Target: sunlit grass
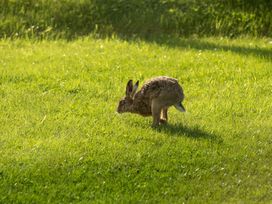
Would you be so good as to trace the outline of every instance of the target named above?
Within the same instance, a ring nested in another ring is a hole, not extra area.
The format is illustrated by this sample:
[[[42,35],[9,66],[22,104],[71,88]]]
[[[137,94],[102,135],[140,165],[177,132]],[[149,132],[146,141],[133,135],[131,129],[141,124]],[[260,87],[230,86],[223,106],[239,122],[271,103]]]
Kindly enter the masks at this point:
[[[149,42],[137,40],[128,42],[116,39],[99,39],[85,38],[79,40],[68,42],[62,40],[37,42],[24,40],[0,41],[0,202],[6,203],[39,202],[54,202],[58,203],[79,202],[157,202],[176,203],[189,202],[193,203],[222,202],[235,203],[239,202],[266,203],[272,200],[271,150],[272,98],[272,46],[267,39],[242,39],[232,40],[216,38],[202,39],[166,39]],[[177,78],[183,86],[186,98],[184,104],[188,112],[184,114],[170,108],[168,125],[155,129],[151,128],[151,119],[130,114],[118,115],[115,112],[119,99],[124,95],[126,82],[130,79],[139,80],[141,84],[150,77],[164,75]]]

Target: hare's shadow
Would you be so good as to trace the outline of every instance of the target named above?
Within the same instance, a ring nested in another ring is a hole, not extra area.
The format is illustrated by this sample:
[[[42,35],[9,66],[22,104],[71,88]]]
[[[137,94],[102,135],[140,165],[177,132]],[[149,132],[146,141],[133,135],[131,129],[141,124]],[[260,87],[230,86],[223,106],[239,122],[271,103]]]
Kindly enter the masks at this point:
[[[166,133],[173,136],[184,137],[184,136],[187,137],[194,139],[206,139],[212,141],[212,142],[221,143],[223,142],[223,140],[220,136],[213,133],[207,132],[203,130],[199,127],[198,126],[190,127],[180,124],[166,124],[153,129],[156,130],[154,131]]]

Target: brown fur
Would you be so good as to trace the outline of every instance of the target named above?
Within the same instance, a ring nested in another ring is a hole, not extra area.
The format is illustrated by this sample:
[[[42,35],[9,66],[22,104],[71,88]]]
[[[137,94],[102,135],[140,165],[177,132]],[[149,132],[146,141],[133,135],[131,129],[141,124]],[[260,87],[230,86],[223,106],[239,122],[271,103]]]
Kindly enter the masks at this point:
[[[143,116],[153,116],[153,126],[157,126],[161,123],[166,123],[168,119],[167,111],[169,107],[173,105],[178,106],[184,100],[184,96],[183,91],[177,80],[169,77],[161,76],[162,77],[157,77],[147,81],[137,93],[135,93],[138,86],[138,82],[133,86],[132,79],[128,82],[126,90],[126,97],[120,101],[117,110],[118,113],[128,112],[135,113],[139,114]]]

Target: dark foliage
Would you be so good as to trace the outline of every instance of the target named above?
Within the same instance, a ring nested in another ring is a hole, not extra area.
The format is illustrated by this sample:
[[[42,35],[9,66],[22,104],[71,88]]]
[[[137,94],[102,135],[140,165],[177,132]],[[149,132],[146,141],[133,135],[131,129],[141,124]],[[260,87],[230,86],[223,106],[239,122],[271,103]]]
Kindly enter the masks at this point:
[[[29,37],[52,38],[63,37],[68,39],[93,33],[100,35],[110,35],[114,34],[131,37],[131,36],[150,37],[161,35],[169,35],[186,36],[193,35],[204,36],[216,35],[234,37],[242,35],[259,36],[271,36],[272,30],[272,1],[268,0],[201,0],[125,0],[19,0],[2,0],[0,3],[0,37],[14,37],[18,36]]]

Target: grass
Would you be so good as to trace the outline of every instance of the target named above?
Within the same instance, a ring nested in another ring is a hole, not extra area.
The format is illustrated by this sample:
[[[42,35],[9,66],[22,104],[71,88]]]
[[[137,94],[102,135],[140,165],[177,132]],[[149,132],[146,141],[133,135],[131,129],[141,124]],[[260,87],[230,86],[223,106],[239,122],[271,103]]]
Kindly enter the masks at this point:
[[[272,37],[272,15],[271,11],[272,5],[271,1],[267,0],[250,1],[246,0],[234,0],[225,2],[221,0],[204,0],[200,1],[184,0],[132,0],[128,1],[120,0],[63,0],[59,1],[53,0],[2,0],[0,3],[0,38],[24,38],[55,39],[64,38],[69,40],[95,33],[100,36],[110,36],[113,34],[125,37],[151,37],[163,35],[190,36],[194,35],[203,36],[221,36],[236,37],[240,36],[267,37]]]
[[[0,203],[90,203],[228,203],[270,203],[272,199],[272,163],[271,159],[272,107],[271,99],[272,89],[272,46],[268,39],[250,39],[244,38],[233,40],[222,38],[182,39],[166,39],[153,41],[82,38],[71,42],[64,41],[2,40],[0,42],[0,161]],[[170,108],[168,125],[155,129],[151,128],[151,119],[130,114],[118,115],[115,112],[119,99],[124,95],[126,82],[130,79],[140,80],[141,84],[148,78],[160,75],[166,75],[178,78],[184,89],[186,97],[184,104],[188,112],[184,114]]]

